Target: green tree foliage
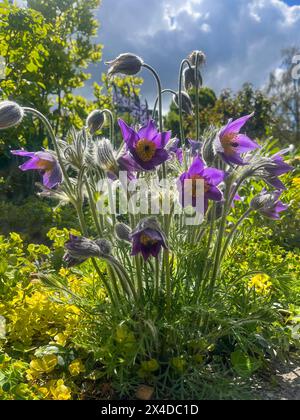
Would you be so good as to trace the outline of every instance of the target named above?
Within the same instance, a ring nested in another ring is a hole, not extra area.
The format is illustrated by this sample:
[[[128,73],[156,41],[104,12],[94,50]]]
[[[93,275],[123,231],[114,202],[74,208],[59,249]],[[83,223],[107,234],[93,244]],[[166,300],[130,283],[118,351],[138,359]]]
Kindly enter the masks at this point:
[[[275,72],[271,73],[269,83],[268,92],[271,96],[274,103],[274,110],[278,118],[278,122],[275,127],[275,131],[278,138],[282,138],[286,142],[294,143],[295,145],[299,145],[300,139],[300,81],[293,79],[293,66],[294,68],[293,58],[300,55],[300,49],[296,47],[291,47],[282,51],[282,62],[280,72]]]
[[[95,63],[101,59],[101,45],[94,44],[92,38],[96,33],[98,24],[93,15],[93,11],[99,4],[99,0],[28,0],[28,8],[21,8],[5,0],[0,4],[0,48],[5,67],[5,73],[0,85],[0,98],[16,100],[22,105],[36,108],[48,116],[59,135],[64,135],[72,124],[79,128],[93,105],[80,96],[73,94],[74,89],[82,87],[90,76],[85,70],[90,63]],[[11,161],[8,149],[23,146],[33,150],[47,144],[43,127],[36,122],[29,121],[18,128],[9,132],[1,132],[0,139],[0,165],[2,170],[6,170]],[[0,176],[7,175],[1,171]]]
[[[248,134],[255,138],[265,138],[271,134],[271,127],[274,120],[272,113],[272,101],[260,90],[255,90],[251,84],[245,84],[242,89],[235,94],[228,90],[223,90],[218,98],[212,89],[205,87],[201,88],[199,96],[200,100],[200,124],[202,132],[211,125],[220,126],[226,124],[230,118],[237,118],[255,112],[255,118],[249,122],[247,130]],[[177,107],[173,103],[166,118],[166,122],[169,129],[173,129],[174,133],[179,134],[179,119]],[[195,138],[195,128],[193,123],[194,117],[185,116],[184,123],[186,135],[191,138]],[[193,102],[195,98],[195,91],[190,91],[189,93]]]

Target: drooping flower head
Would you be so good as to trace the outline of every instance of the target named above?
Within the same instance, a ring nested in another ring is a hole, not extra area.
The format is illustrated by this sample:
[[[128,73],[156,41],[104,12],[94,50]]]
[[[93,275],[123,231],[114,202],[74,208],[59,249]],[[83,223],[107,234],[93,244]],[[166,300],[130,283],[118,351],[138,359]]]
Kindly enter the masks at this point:
[[[257,143],[252,140],[247,136],[243,134],[240,134],[240,131],[249,119],[253,117],[254,114],[251,114],[234,121],[230,120],[226,126],[221,129],[215,140],[215,148],[217,153],[219,153],[222,158],[226,163],[230,164],[243,165],[247,164],[240,155],[256,149],[260,147]]]
[[[197,193],[198,192],[197,185],[197,181],[203,180],[204,184],[204,210],[206,213],[208,206],[208,201],[211,200],[219,202],[223,200],[223,195],[221,191],[217,186],[224,181],[225,175],[223,171],[213,168],[205,167],[203,160],[199,156],[195,157],[191,166],[188,171],[181,175],[179,181],[178,186],[180,193],[180,199],[181,203],[185,208],[186,204],[184,199],[187,194],[191,196],[191,203],[192,207],[197,207],[197,202],[200,198]],[[188,192],[184,182],[188,180],[193,181],[189,183]]]
[[[187,142],[189,146],[191,154],[194,157],[198,156],[200,154],[202,146],[202,143],[198,141],[191,139],[187,139]]]
[[[43,178],[43,185],[50,189],[57,187],[61,183],[63,178],[61,169],[59,164],[55,157],[51,153],[46,151],[34,152],[28,152],[24,150],[15,150],[10,152],[14,155],[31,158],[19,167],[22,171],[34,170],[38,170],[42,174]]]
[[[259,211],[260,213],[268,218],[275,220],[280,220],[280,213],[287,210],[288,206],[280,201],[279,198],[282,192],[283,191],[275,191],[269,192],[263,189],[259,195],[258,195],[252,200],[250,205],[252,209]]]
[[[144,63],[142,59],[138,56],[134,54],[130,53],[125,53],[120,55],[115,59],[111,61],[104,63],[108,65],[109,65],[108,76],[112,76],[119,73],[122,74],[126,75],[130,75],[132,76],[138,74],[141,69]]]
[[[182,91],[181,94],[181,101],[182,111],[189,115],[193,115],[193,105],[190,97],[187,92]],[[180,104],[179,92],[177,92],[175,96],[174,94],[174,101],[175,105],[179,108]]]
[[[86,121],[86,125],[89,129],[89,130],[92,135],[102,128],[105,122],[105,116],[103,111],[99,110],[93,110],[88,116]]]
[[[277,153],[270,158],[271,165],[266,165],[265,169],[266,175],[265,173],[264,179],[267,183],[278,190],[282,190],[286,189],[285,185],[282,182],[278,177],[291,171],[295,168],[287,164],[284,160],[283,155],[289,151],[289,149],[287,149]]]
[[[7,129],[17,125],[21,122],[24,116],[24,110],[19,105],[14,102],[10,101],[4,101],[0,103],[0,130],[5,129]]]
[[[66,252],[63,258],[69,268],[70,267],[81,264],[90,258],[101,258],[110,257],[112,250],[112,246],[110,242],[105,239],[99,239],[95,241],[84,237],[81,237],[70,234],[70,238],[65,244]]]
[[[150,120],[147,125],[143,127],[137,132],[126,124],[122,119],[119,119],[119,125],[121,129],[122,135],[128,151],[138,165],[144,170],[152,170],[169,159],[169,155],[165,147],[171,138],[171,132],[165,132],[159,133],[153,120]]]
[[[140,252],[146,262],[150,256],[157,258],[162,248],[167,249],[167,241],[159,223],[155,217],[150,217],[141,220],[137,226],[132,232],[130,236],[133,245],[132,248],[132,256],[138,255]]]

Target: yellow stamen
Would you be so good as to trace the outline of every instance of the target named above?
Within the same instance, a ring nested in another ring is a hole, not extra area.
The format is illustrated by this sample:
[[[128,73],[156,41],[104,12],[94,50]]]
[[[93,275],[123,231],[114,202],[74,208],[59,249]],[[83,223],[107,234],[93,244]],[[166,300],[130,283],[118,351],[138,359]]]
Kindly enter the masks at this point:
[[[237,138],[238,134],[236,133],[229,133],[224,135],[220,138],[220,140],[225,154],[230,155],[234,154],[235,152],[236,147],[240,146],[239,145]]]
[[[40,159],[37,163],[38,168],[45,171],[49,171],[52,170],[53,166],[53,162],[46,160]]]
[[[156,150],[156,146],[154,142],[146,139],[142,139],[137,142],[136,148],[136,152],[139,158],[144,162],[148,162],[154,157]]]
[[[140,238],[140,241],[142,245],[147,246],[152,246],[158,243],[158,241],[151,238],[147,235],[143,233]]]

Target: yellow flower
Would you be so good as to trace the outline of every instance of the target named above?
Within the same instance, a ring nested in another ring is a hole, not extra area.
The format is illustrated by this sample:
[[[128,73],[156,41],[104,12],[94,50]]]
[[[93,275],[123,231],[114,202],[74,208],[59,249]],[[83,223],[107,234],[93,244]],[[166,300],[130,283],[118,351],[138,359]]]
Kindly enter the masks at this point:
[[[58,359],[56,355],[47,355],[43,357],[38,359],[33,359],[30,363],[30,370],[28,371],[28,375],[29,379],[38,377],[45,373],[49,373],[53,371],[57,365],[58,363]]]
[[[69,366],[69,368],[68,368],[71,375],[72,376],[77,376],[81,374],[79,373],[84,373],[85,371],[85,367],[80,359],[75,359]]]
[[[146,372],[153,372],[159,369],[159,364],[157,360],[155,359],[150,359],[152,360],[142,362],[141,365],[142,370]]]
[[[292,182],[294,186],[299,187],[300,187],[300,177],[297,177],[293,179]]]
[[[71,398],[71,390],[65,385],[63,380],[62,379],[58,379],[60,380],[50,382],[50,391],[52,395],[52,399],[55,400],[70,400]]]
[[[185,369],[187,364],[183,357],[176,357],[172,359],[171,360],[171,365],[177,370],[181,372],[183,372]]]
[[[268,275],[264,274],[258,274],[255,276],[249,281],[248,286],[250,289],[254,289],[256,293],[264,295],[268,295],[269,294],[271,290],[272,284]]]
[[[55,340],[57,344],[63,347],[65,346],[67,341],[67,337],[62,333],[57,334],[54,338],[54,340]]]

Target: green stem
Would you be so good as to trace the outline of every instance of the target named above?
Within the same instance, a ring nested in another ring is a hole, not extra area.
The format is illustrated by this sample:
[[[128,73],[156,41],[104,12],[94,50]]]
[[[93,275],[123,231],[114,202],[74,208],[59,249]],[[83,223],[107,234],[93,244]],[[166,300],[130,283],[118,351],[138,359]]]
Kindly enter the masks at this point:
[[[156,110],[159,99],[159,97],[157,97],[155,102],[154,105],[152,115],[153,120],[155,118]],[[162,94],[169,93],[173,94],[175,96],[177,94],[174,90],[170,89],[164,89],[163,91],[162,89]]]
[[[200,124],[199,105],[199,84],[200,86],[199,79],[199,71],[198,71],[200,64],[200,56],[198,52],[197,54],[195,70],[195,75],[196,89],[195,87],[196,93],[195,103],[196,107],[196,141],[199,141],[200,133]]]
[[[181,144],[183,147],[185,141],[184,134],[183,118],[182,101],[182,88],[183,76],[184,66],[187,64],[191,69],[191,66],[188,60],[184,59],[181,63],[179,73],[179,79],[178,83],[179,87],[178,92],[178,100],[179,112],[180,132],[180,136]]]
[[[70,181],[62,159],[60,153],[55,134],[49,121],[43,114],[36,110],[32,108],[28,107],[24,107],[23,109],[25,113],[29,113],[34,115],[39,118],[46,128],[53,144],[54,149],[56,153],[58,161],[60,166],[69,191],[71,194],[72,188],[72,186]]]
[[[113,115],[111,111],[107,109],[104,109],[103,112],[104,113],[108,115],[110,122],[110,140],[114,148],[116,145],[115,137],[114,132],[114,119]]]
[[[240,218],[233,228],[228,236],[223,248],[220,259],[220,263],[221,263],[226,253],[227,249],[230,244],[233,237],[236,231],[241,224],[249,215],[252,211],[252,210],[250,207]]]

